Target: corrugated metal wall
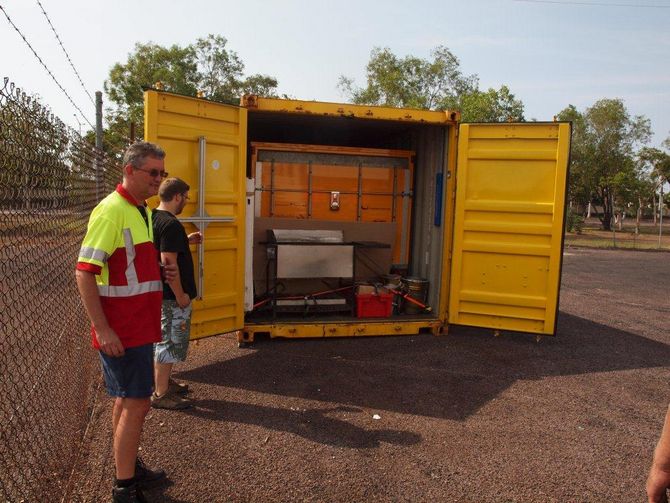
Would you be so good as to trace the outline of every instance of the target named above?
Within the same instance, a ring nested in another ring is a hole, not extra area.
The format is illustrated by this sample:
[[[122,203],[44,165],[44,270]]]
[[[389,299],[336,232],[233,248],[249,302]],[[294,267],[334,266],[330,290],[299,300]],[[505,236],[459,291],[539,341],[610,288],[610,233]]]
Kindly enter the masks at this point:
[[[412,243],[410,263],[410,275],[429,279],[428,304],[435,309],[438,303],[440,279],[442,272],[442,256],[445,251],[445,244],[443,239],[445,227],[450,215],[442,218],[440,227],[435,225],[435,216],[437,175],[442,173],[443,179],[441,194],[442,208],[445,208],[446,194],[447,160],[446,155],[448,144],[448,127],[427,126],[416,130],[414,134],[412,149],[417,152],[415,164],[415,187],[412,229]]]

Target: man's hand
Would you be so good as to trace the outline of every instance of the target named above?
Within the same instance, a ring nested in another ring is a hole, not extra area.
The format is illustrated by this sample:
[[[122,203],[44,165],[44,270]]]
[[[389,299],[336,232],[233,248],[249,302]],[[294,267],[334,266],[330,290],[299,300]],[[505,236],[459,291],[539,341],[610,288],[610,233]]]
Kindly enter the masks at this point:
[[[178,296],[176,300],[179,307],[183,309],[187,307],[190,303],[191,301],[190,296],[186,293],[181,294],[183,295]]]
[[[109,325],[101,304],[95,274],[91,272],[82,270],[76,270],[76,279],[81,298],[87,313],[95,329],[96,339],[102,352],[107,355],[115,357],[123,356],[125,351],[116,333]]]
[[[178,271],[178,267],[176,263],[165,263],[161,269],[162,271],[163,280],[165,283],[169,283],[177,278]]]
[[[115,357],[119,357],[125,354],[124,348],[120,340],[114,330],[110,328],[99,330],[96,327],[96,338],[102,352],[109,356]]]
[[[195,232],[188,235],[188,240],[190,244],[198,244],[202,243],[202,233],[200,232]]]

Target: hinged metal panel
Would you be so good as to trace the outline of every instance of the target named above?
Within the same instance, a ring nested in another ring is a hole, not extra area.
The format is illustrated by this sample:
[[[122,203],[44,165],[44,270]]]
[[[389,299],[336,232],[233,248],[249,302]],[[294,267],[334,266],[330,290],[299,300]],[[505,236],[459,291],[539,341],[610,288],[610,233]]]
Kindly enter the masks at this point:
[[[197,338],[241,329],[244,324],[244,296],[245,182],[247,127],[247,109],[152,90],[145,92],[145,139],[159,144],[166,152],[166,168],[170,175],[179,177],[189,184],[191,200],[180,217],[189,232],[198,229],[203,233],[204,240],[194,255],[199,296],[194,302],[191,338]]]
[[[563,239],[566,187],[570,140],[570,123],[525,123],[521,124],[461,124],[459,132],[455,216],[448,319],[449,323],[544,334],[554,334],[557,314]]]

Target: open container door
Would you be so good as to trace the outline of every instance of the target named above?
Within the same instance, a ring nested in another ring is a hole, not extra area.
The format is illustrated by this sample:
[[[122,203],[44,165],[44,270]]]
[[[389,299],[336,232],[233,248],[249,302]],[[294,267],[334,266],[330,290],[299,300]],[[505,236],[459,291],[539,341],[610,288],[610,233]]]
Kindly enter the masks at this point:
[[[190,185],[190,201],[179,218],[189,233],[199,229],[203,234],[203,244],[197,246],[194,253],[195,273],[199,296],[194,302],[191,338],[198,338],[242,329],[244,324],[244,250],[245,228],[245,189],[247,122],[247,110],[243,108],[150,90],[144,94],[145,116],[145,140],[159,144],[166,152],[166,168],[170,175],[181,178]]]
[[[561,272],[566,187],[570,142],[570,123],[462,124],[459,130],[455,212],[448,323],[550,335],[555,333]]]

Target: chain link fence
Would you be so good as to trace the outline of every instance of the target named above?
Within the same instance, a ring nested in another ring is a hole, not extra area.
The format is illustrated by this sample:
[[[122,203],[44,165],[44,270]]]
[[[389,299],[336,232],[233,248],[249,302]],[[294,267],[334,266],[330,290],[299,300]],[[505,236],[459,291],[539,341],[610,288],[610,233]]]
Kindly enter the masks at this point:
[[[0,338],[0,369],[2,397],[0,401],[0,499],[9,502],[46,502],[65,500],[68,490],[68,479],[80,453],[83,439],[93,408],[96,391],[100,381],[95,353],[90,348],[89,323],[76,289],[74,270],[80,244],[86,229],[89,214],[99,198],[111,192],[120,179],[120,168],[112,158],[104,154],[53,115],[47,108],[5,79],[0,85]]]

